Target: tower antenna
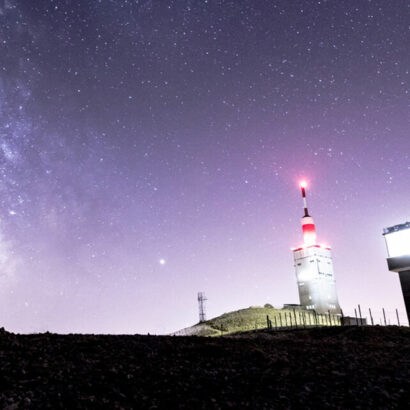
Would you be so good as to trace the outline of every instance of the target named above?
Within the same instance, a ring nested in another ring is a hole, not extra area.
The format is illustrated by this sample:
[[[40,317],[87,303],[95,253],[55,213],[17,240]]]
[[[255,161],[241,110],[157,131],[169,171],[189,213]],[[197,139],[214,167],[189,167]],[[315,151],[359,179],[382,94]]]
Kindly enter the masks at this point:
[[[323,245],[319,245],[316,240],[316,232],[314,219],[309,215],[306,198],[306,193],[307,183],[303,181],[299,184],[301,189],[304,207],[304,215],[301,220],[303,235],[303,246],[293,249],[294,261],[299,292],[300,305],[305,309],[309,310],[313,310],[317,313],[326,314],[330,312],[337,314],[341,313],[336,291],[336,284],[333,269],[331,251],[330,247]]]
[[[308,209],[307,205],[306,194],[306,189],[307,185],[306,181],[302,181],[300,184],[301,189],[302,193],[303,202],[304,206],[304,215],[305,217],[309,217]]]
[[[205,302],[207,299],[204,292],[198,292],[198,299],[199,317],[199,322],[201,323],[206,321],[206,317]]]
[[[301,220],[304,240],[304,245],[312,245],[316,243],[316,230],[313,218],[309,214],[307,205],[306,194],[307,182],[303,180],[300,184],[300,189],[301,187],[304,209],[304,215]]]

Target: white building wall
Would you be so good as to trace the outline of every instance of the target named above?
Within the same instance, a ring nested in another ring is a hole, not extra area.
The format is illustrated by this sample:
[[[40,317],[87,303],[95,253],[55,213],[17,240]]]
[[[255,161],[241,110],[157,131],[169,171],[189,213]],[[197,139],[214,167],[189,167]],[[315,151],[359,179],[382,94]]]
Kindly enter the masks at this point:
[[[299,249],[294,250],[294,260],[300,300],[300,304],[308,309],[314,310],[319,313],[340,313],[340,308],[337,297],[333,267],[330,248],[321,247],[317,244]]]

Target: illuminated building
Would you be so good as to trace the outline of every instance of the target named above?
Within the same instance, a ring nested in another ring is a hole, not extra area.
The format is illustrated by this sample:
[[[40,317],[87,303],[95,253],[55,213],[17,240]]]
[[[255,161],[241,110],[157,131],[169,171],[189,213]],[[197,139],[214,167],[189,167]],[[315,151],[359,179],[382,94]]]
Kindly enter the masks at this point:
[[[303,308],[316,311],[318,313],[326,313],[339,314],[341,311],[337,297],[331,252],[331,248],[329,246],[317,243],[315,225],[312,217],[309,215],[306,200],[306,183],[302,181],[301,186],[304,208],[304,215],[301,220],[303,233],[303,245],[293,249],[294,262],[299,292],[300,304]]]
[[[385,238],[387,247],[388,255],[387,261],[389,270],[398,273],[399,275],[402,291],[406,308],[408,319],[410,319],[410,222],[409,222],[384,229],[384,233],[383,234]]]

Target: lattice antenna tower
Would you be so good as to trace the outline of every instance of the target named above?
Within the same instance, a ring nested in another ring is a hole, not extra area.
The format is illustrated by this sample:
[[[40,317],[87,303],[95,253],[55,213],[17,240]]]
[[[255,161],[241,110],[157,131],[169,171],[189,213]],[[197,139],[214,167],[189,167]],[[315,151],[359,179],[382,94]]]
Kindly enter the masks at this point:
[[[206,315],[205,302],[207,299],[204,292],[198,292],[198,299],[199,317],[199,321],[200,323],[206,321]]]

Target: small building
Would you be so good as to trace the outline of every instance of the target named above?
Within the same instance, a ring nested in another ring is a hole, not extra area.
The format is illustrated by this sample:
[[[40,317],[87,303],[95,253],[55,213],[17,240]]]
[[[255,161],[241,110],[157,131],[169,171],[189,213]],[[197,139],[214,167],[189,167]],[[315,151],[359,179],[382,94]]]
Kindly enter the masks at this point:
[[[387,262],[389,271],[398,273],[400,280],[401,287],[406,309],[408,320],[410,320],[410,222],[405,223],[386,228],[383,233],[386,242],[388,254]]]
[[[341,325],[344,326],[363,326],[367,325],[367,321],[366,318],[359,318],[346,316],[342,316],[344,317],[341,317]]]

